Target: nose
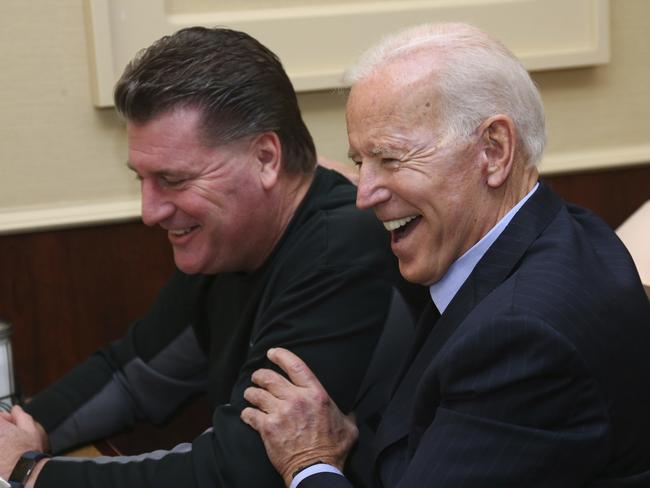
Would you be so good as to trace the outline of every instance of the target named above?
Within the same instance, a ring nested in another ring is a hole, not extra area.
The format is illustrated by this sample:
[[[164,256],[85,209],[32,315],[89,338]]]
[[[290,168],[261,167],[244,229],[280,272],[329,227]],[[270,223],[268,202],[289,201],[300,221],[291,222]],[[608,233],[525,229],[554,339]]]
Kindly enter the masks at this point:
[[[155,182],[145,178],[141,184],[141,206],[142,220],[147,226],[152,226],[162,222],[174,213],[174,205],[165,198],[164,193],[161,189],[156,186]]]
[[[372,163],[363,163],[360,168],[359,173],[359,179],[357,191],[356,206],[361,209],[372,208],[390,199],[390,192],[385,185],[384,177],[380,168]]]

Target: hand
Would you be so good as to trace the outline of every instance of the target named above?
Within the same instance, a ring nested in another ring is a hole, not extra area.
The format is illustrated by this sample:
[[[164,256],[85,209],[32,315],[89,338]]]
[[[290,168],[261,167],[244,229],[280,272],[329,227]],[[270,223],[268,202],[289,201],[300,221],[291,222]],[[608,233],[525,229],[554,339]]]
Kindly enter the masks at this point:
[[[22,454],[28,451],[45,451],[47,448],[47,436],[42,426],[33,420],[33,418],[18,406],[14,406],[9,414],[4,412],[0,414],[0,474],[4,479],[8,478],[16,463]]]
[[[319,165],[324,167],[338,172],[344,176],[349,180],[356,186],[358,186],[359,177],[359,173],[358,169],[351,164],[344,163],[339,161],[333,160],[323,156],[318,156],[317,160]]]
[[[277,348],[268,350],[267,357],[288,375],[289,380],[276,372],[266,369],[260,369],[253,373],[252,381],[257,387],[253,386],[245,389],[244,398],[257,408],[246,407],[241,414],[242,420],[260,433],[270,460],[289,487],[294,472],[304,466],[320,461],[342,469],[349,451],[358,437],[358,430],[352,419],[342,414],[313,373],[301,359],[286,349]]]

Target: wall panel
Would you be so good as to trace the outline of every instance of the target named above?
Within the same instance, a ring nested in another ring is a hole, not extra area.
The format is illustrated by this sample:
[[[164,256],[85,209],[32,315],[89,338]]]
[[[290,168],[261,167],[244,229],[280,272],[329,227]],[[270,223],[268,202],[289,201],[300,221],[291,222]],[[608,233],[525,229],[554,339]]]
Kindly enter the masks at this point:
[[[148,228],[139,222],[105,226],[11,235],[0,237],[0,311],[14,326],[13,344],[17,377],[26,395],[30,395],[47,386],[102,345],[121,336],[131,322],[146,310],[156,293],[173,269],[172,255],[164,233],[157,229]]]

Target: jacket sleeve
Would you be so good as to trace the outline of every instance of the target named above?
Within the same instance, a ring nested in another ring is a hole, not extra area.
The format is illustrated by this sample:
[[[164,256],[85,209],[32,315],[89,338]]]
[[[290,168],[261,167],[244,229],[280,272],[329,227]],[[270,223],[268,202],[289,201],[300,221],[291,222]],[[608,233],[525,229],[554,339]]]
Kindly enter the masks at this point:
[[[331,473],[319,473],[308,477],[298,484],[298,488],[353,488],[353,485],[345,477]]]

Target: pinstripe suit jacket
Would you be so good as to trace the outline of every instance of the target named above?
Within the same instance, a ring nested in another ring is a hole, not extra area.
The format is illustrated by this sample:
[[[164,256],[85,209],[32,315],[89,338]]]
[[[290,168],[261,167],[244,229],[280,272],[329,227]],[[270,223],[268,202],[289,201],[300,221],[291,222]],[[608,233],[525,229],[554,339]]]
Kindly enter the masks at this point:
[[[433,328],[425,317],[417,326],[431,328],[421,348],[408,359],[387,408],[363,403],[374,396],[361,392],[361,423],[382,410],[377,429],[362,426],[362,447],[353,455],[349,471],[356,484],[389,487],[650,487],[650,307],[631,259],[611,229],[587,211],[565,204],[543,183],[490,248]],[[318,474],[300,483],[300,488],[349,487],[354,483],[334,474]],[[365,472],[365,477],[355,477],[354,472]]]

